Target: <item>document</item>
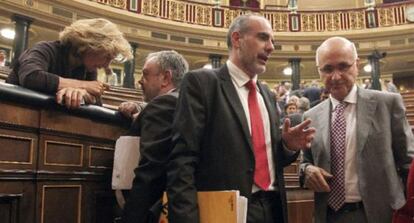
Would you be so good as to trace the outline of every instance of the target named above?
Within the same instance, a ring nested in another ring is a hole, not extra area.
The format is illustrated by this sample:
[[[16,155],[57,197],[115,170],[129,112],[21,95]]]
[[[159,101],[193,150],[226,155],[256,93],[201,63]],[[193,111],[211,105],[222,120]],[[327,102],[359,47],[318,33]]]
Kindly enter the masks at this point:
[[[235,190],[229,191],[209,191],[197,192],[199,209],[200,217],[200,223],[246,223],[247,219],[247,198],[240,195],[239,191]],[[167,223],[168,221],[167,217],[168,213],[164,210],[160,218],[159,223]],[[166,195],[164,194],[163,205],[165,208],[167,204],[168,206]]]
[[[134,170],[138,165],[140,157],[139,143],[140,139],[139,137],[131,136],[122,136],[116,141],[114,159],[114,163],[112,177],[112,190],[128,190],[132,188],[132,183],[135,176]]]

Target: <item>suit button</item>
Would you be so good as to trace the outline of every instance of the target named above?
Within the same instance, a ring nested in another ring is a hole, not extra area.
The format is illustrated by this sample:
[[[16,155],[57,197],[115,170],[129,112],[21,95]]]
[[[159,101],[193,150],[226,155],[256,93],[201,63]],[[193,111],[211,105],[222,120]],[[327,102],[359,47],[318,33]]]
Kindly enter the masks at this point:
[[[253,171],[253,168],[249,168],[247,171],[247,173],[253,173],[254,169]]]

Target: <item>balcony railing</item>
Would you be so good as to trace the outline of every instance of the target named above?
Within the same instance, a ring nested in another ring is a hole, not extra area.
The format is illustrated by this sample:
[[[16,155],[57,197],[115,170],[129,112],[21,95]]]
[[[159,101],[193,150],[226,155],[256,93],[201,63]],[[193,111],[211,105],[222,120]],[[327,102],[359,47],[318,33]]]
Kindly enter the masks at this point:
[[[407,1],[402,3],[381,5],[373,8],[362,8],[342,10],[316,11],[298,11],[294,13],[287,10],[263,10],[258,11],[272,23],[273,30],[281,32],[318,32],[335,31],[358,30],[385,27],[397,26],[409,23],[405,18],[405,10],[408,5],[414,5],[414,1]],[[198,25],[216,27],[222,27],[227,28],[235,17],[249,12],[249,10],[224,6],[219,6],[188,1],[172,0],[89,0],[110,6],[130,11],[130,12],[180,22]]]

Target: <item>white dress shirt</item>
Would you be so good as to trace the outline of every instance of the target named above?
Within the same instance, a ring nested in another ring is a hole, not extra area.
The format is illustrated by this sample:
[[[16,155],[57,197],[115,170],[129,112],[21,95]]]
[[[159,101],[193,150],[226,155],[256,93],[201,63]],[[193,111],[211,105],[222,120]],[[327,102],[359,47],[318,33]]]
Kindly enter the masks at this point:
[[[347,106],[345,109],[344,113],[346,124],[346,137],[345,144],[346,142],[345,163],[345,202],[349,203],[358,202],[362,200],[359,192],[358,181],[357,162],[356,154],[357,150],[356,145],[356,124],[357,118],[356,116],[357,88],[355,84],[349,93],[343,101],[347,102]],[[336,108],[335,107],[341,102],[330,96],[330,99],[332,104],[332,108]],[[331,124],[335,118],[333,114],[333,110],[331,116],[332,117]]]

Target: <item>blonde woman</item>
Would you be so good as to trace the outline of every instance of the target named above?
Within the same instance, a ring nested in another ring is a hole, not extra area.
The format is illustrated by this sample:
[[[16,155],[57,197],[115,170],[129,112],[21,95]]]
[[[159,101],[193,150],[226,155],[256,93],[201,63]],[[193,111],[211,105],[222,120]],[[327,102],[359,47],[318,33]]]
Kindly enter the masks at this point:
[[[96,103],[96,99],[99,99],[103,92],[108,86],[96,80],[97,78],[97,68],[107,68],[113,59],[121,62],[132,59],[131,47],[115,24],[105,19],[97,18],[99,19],[89,19],[79,20],[66,27],[59,35],[59,40],[55,41],[45,41],[35,44],[32,48],[24,51],[14,65],[7,81],[9,83],[19,85],[34,90],[50,94],[56,94],[57,103],[65,105],[69,108],[78,108],[82,102],[89,103]]]

